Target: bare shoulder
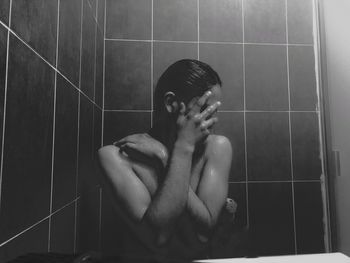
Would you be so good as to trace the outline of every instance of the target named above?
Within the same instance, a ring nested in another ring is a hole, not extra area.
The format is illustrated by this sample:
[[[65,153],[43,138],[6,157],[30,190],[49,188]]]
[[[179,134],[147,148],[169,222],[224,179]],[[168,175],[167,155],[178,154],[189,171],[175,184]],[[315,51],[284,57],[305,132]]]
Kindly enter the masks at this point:
[[[227,137],[220,135],[210,135],[207,140],[206,147],[206,151],[207,157],[222,157],[227,156],[231,157],[232,155],[232,146],[230,141]]]

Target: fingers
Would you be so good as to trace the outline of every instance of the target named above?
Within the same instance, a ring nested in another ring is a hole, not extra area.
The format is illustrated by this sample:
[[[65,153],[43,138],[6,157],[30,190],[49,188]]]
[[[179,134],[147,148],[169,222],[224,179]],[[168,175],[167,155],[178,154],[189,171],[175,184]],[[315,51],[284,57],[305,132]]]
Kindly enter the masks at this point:
[[[200,112],[201,108],[205,105],[207,101],[210,97],[212,94],[212,92],[210,91],[206,91],[204,95],[197,100],[196,101],[193,105],[188,105],[190,106],[190,110],[193,114],[194,113]]]
[[[211,116],[216,112],[218,108],[221,104],[221,103],[222,102],[218,101],[216,102],[210,106],[205,109],[200,115],[200,119],[204,120]]]
[[[202,131],[206,131],[211,128],[214,124],[218,122],[218,118],[217,117],[213,117],[215,118],[212,118],[208,120],[202,122],[200,126],[200,128]]]
[[[181,101],[180,106],[179,113],[182,115],[184,115],[186,111],[186,107],[184,103],[182,102]]]

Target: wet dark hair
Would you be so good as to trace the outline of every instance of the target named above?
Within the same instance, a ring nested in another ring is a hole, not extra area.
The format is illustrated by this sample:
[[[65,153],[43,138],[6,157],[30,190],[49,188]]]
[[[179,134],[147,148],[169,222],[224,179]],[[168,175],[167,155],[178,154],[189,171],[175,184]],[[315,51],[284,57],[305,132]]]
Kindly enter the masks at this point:
[[[188,59],[182,59],[170,65],[160,77],[157,83],[154,96],[154,115],[155,121],[159,120],[163,114],[165,109],[164,104],[164,96],[168,91],[174,92],[178,100],[182,101],[187,105],[194,97],[201,96],[212,87],[218,84],[221,88],[222,84],[219,74],[207,64],[198,60]]]

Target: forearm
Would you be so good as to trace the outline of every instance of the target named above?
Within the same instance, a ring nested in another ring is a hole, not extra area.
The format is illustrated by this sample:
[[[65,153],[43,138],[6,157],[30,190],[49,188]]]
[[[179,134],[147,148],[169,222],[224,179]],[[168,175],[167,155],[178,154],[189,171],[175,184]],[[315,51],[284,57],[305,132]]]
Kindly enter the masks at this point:
[[[190,186],[188,193],[187,208],[188,212],[193,219],[196,223],[197,229],[200,233],[204,234],[208,234],[215,224],[215,219],[211,214],[209,210],[202,201],[194,192]]]
[[[191,170],[192,158],[194,147],[183,143],[181,141],[177,141],[174,145],[174,147],[167,169],[164,181],[159,187],[157,192],[155,195],[144,216],[153,225],[160,230],[169,229],[184,210],[187,202]]]

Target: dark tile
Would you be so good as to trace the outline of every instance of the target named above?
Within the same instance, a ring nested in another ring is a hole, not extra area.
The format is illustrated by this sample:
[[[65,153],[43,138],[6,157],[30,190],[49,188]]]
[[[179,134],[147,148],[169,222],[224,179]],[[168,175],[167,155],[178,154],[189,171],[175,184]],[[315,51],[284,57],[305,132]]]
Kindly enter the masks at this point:
[[[313,110],[318,110],[318,103],[316,82],[315,67],[315,62],[314,51],[313,47],[303,46],[289,46],[289,56],[290,88],[290,94],[291,110]]]
[[[285,1],[275,0],[267,0],[263,1],[259,0],[244,0],[244,31],[245,42],[254,43],[286,43],[286,26]]]
[[[59,32],[58,51],[58,69],[73,83],[78,87],[79,85],[80,56],[81,27],[81,22],[82,0],[61,0],[60,3]]]
[[[100,249],[99,234],[100,224],[100,189],[101,188],[97,187],[90,192],[84,193],[78,201],[77,227],[77,253],[81,253],[89,251],[94,251],[98,252]]]
[[[103,106],[103,70],[104,64],[103,66],[104,58],[104,38],[101,32],[99,31],[98,30],[96,37],[96,53],[95,80],[95,103],[101,107]]]
[[[197,1],[195,0],[179,0],[175,1],[171,0],[154,0],[154,39],[161,40],[170,40],[193,41],[197,41],[198,30],[197,29],[198,12]]]
[[[1,24],[0,27],[0,131],[4,130],[3,129],[3,116],[4,104],[5,88],[6,68],[7,47],[7,31]],[[2,147],[2,134],[0,137],[1,141],[0,142],[0,147]],[[1,159],[1,152],[0,154],[0,161]]]
[[[55,136],[54,170],[53,185],[53,209],[55,210],[61,207],[75,198],[77,169],[77,149],[78,127],[78,104],[79,94],[77,90],[62,77],[58,73],[57,77],[56,100]]]
[[[98,0],[97,13],[97,23],[100,30],[103,36],[104,36],[104,29],[105,13],[105,9],[106,1],[104,0]]]
[[[200,0],[199,3],[199,27],[200,31],[199,33],[200,41],[230,42],[242,42],[243,38],[242,25],[242,0],[225,0],[218,2],[213,1],[209,0]]]
[[[150,110],[151,106],[151,47],[150,43],[140,42],[108,41],[106,42],[105,61],[106,66],[105,73],[105,109],[108,110],[132,109],[143,110]]]
[[[94,106],[94,145],[94,154],[102,145],[102,140],[101,142],[102,136],[102,110],[96,106]]]
[[[66,207],[54,214],[51,218],[51,224],[50,247],[50,252],[66,254],[74,254],[75,225],[75,201]]]
[[[287,112],[254,113],[250,112],[246,114],[247,151],[247,159],[248,179],[256,181],[277,180],[291,180],[290,161],[289,121]]]
[[[41,55],[53,65],[55,65],[56,59],[57,24],[58,2],[57,0],[52,1],[42,0],[31,1],[23,0],[12,1],[12,8],[11,27],[15,32]]]
[[[2,0],[0,3],[0,19],[4,24],[8,25],[9,19],[10,0]]]
[[[244,114],[241,112],[218,112],[217,116],[219,119],[219,121],[214,128],[215,130],[215,134],[223,135],[227,137],[230,141],[232,145],[233,153],[230,175],[230,182],[244,181],[246,180],[245,159],[245,149],[244,126]]]
[[[322,165],[320,157],[321,153],[319,137],[318,117],[317,113],[311,112],[291,112],[291,124],[293,168],[294,179],[299,180],[307,180],[320,179],[322,172]]]
[[[7,262],[16,258],[23,255],[30,253],[46,253],[48,248],[48,236],[49,224],[48,220],[44,220],[44,221],[40,223],[24,233],[14,239],[0,248],[0,262]]]
[[[249,227],[252,234],[252,246],[257,256],[272,255],[294,254],[294,227],[293,218],[292,195],[292,187],[291,183],[249,183],[248,186],[249,222]]]
[[[106,38],[123,39],[151,39],[151,33],[152,5],[152,0],[137,1],[139,0],[131,0],[109,1],[107,0],[106,5]]]
[[[220,44],[200,44],[199,48],[200,60],[205,62],[209,64],[219,75],[221,79],[223,84],[222,91],[222,98],[221,102],[223,103],[219,110],[243,110],[244,108],[243,74],[243,50],[242,45]]]
[[[309,182],[305,183],[294,183],[295,209],[296,230],[297,246],[297,254],[316,253],[325,253],[324,234],[324,229],[323,218],[324,218],[322,197],[321,188],[321,184],[318,182]]]
[[[151,113],[145,112],[112,112],[104,111],[104,139],[103,144],[108,145],[128,135],[138,133],[143,133],[148,131],[151,127]]]
[[[0,209],[0,243],[46,216],[49,212],[51,176],[52,140],[54,85],[54,71],[15,37],[10,36],[10,45],[6,115],[6,121],[3,166],[1,211]]]
[[[95,43],[96,23],[93,17],[90,6],[88,4],[87,0],[83,1],[83,13],[82,44],[81,67],[81,89],[89,98],[93,100],[94,92],[94,86],[95,78],[94,80],[95,60]]]
[[[247,254],[247,240],[248,238],[246,229],[247,221],[247,206],[246,183],[231,183],[229,185],[228,198],[232,199],[238,204],[233,223],[229,213],[228,213],[223,210],[217,224],[216,229],[212,238],[211,243],[211,258],[224,258],[245,257]]]
[[[246,108],[249,110],[288,110],[288,89],[287,66],[286,46],[268,46],[246,45],[245,48],[245,76],[246,98]]]
[[[153,63],[154,67],[153,74],[153,87],[155,87],[158,80],[162,73],[172,64],[181,59],[186,59],[184,58],[193,59],[197,59],[197,44],[191,43],[183,43],[155,42],[153,48]]]
[[[84,0],[82,1],[86,1],[88,4],[90,8],[94,18],[98,17],[97,16],[97,1],[99,0]]]
[[[307,44],[313,44],[313,7],[312,0],[287,0],[288,16],[288,43]]]
[[[91,189],[95,189],[95,187],[98,183],[98,179],[95,173],[94,156],[93,136],[94,134],[93,117],[94,105],[84,96],[80,94],[80,108],[79,145],[78,168],[78,195],[85,191],[91,191]]]

